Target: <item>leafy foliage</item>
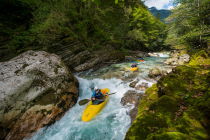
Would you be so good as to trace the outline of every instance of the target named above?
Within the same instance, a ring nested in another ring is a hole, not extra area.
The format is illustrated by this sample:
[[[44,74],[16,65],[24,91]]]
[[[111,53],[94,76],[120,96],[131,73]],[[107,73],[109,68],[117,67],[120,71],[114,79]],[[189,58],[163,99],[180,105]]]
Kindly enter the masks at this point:
[[[2,0],[0,3],[1,6],[0,11],[1,15],[0,16],[2,22],[0,24],[0,47],[2,51],[0,54],[2,60],[7,59],[24,51],[30,49],[34,49],[45,50],[54,52],[54,48],[58,48],[60,46],[65,46],[70,44],[74,44],[78,42],[88,50],[94,50],[101,49],[107,46],[111,46],[117,49],[159,50],[163,48],[163,43],[165,35],[164,28],[166,26],[150,14],[142,2],[137,0],[105,0],[107,1],[99,0],[45,0],[47,1],[39,0],[10,0],[12,1]],[[11,7],[15,7],[20,12],[12,11],[8,11]],[[69,50],[73,49],[70,46]]]
[[[169,22],[169,33],[166,43],[171,45],[174,46],[182,44],[185,44],[191,48],[203,48],[207,47],[207,41],[208,43],[210,38],[209,35],[210,31],[209,30],[210,24],[209,20],[210,14],[209,16],[210,5],[208,0],[176,0],[175,3],[179,3],[177,4],[179,5],[172,10],[172,15],[168,17],[167,22]]]

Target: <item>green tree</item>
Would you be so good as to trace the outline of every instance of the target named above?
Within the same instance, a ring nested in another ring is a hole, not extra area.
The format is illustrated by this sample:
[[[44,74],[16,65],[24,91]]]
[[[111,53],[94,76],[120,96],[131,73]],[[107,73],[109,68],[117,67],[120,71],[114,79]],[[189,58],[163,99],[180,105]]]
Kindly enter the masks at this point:
[[[208,0],[178,0],[174,1],[174,3],[179,5],[172,10],[172,14],[171,16],[167,18],[167,22],[169,22],[169,34],[168,38],[166,42],[173,45],[186,44],[194,48],[202,48],[207,47],[207,42],[209,42],[210,25],[210,21],[209,19],[210,15],[209,10],[210,12],[210,4]]]

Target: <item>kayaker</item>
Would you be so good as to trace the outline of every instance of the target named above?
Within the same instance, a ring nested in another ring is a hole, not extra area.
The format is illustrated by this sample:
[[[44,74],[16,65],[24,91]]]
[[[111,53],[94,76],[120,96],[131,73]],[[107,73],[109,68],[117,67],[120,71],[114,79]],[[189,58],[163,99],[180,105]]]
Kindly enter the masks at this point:
[[[95,87],[93,91],[93,93],[91,97],[91,101],[92,100],[94,104],[99,104],[104,101],[104,96],[105,98],[106,94],[104,95],[98,87]]]
[[[103,93],[101,93],[101,90],[97,87],[95,87],[93,91],[93,93],[91,97],[91,100],[103,99],[104,97]]]
[[[137,64],[135,63],[134,62],[131,66],[131,68],[137,67]]]
[[[144,61],[144,58],[141,57],[137,59],[140,61]]]

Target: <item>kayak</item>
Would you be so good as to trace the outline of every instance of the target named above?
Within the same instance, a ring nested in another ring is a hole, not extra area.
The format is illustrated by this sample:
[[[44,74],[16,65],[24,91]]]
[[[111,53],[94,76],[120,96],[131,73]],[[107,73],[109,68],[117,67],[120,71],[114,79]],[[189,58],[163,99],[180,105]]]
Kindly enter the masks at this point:
[[[138,69],[138,67],[134,67],[129,69],[131,70],[129,71],[137,71]]]
[[[137,62],[144,62],[144,60],[137,60]]]
[[[94,105],[92,101],[90,101],[83,112],[82,117],[82,121],[87,122],[91,120],[95,117],[96,117],[99,112],[103,109],[109,100],[109,96],[106,96],[104,101],[102,103],[95,105]],[[110,90],[107,88],[103,89],[101,89],[101,91],[103,94],[110,93]]]

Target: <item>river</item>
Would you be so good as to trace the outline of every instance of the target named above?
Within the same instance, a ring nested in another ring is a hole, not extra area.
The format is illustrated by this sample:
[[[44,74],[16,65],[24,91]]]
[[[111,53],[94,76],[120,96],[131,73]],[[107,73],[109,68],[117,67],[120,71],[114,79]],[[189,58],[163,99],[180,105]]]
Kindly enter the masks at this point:
[[[66,112],[64,116],[58,121],[53,124],[53,125],[43,128],[36,133],[34,135],[30,140],[123,140],[131,124],[131,120],[128,111],[134,106],[130,105],[126,106],[122,106],[120,102],[124,94],[129,90],[136,90],[133,88],[129,87],[130,82],[137,79],[140,81],[138,83],[146,82],[150,86],[157,81],[148,77],[149,70],[155,67],[166,70],[170,70],[171,68],[163,63],[165,59],[169,57],[168,53],[159,53],[159,57],[146,57],[144,62],[140,62],[138,66],[139,68],[139,72],[130,72],[126,69],[132,64],[129,62],[111,65],[93,72],[91,70],[84,72],[76,74],[80,84],[79,95],[79,100],[91,97],[91,92],[90,87],[96,86],[100,88],[109,88],[112,92],[116,92],[116,94],[110,96],[110,99],[107,105],[100,113],[96,118],[89,122],[81,122],[81,115],[86,105],[80,106],[77,104],[72,108]],[[144,94],[144,91],[136,91],[140,94]]]

